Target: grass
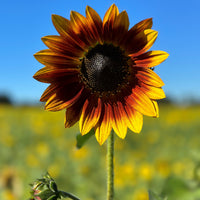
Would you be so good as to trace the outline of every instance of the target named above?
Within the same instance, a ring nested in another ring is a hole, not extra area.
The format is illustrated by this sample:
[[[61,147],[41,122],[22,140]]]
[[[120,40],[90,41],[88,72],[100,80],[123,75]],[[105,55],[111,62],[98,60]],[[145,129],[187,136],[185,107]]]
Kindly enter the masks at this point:
[[[82,149],[76,150],[76,135],[78,132],[78,124],[69,129],[64,129],[64,111],[54,113],[45,111],[40,107],[22,107],[0,106],[0,198],[6,200],[19,200],[28,198],[30,189],[28,184],[32,182],[43,174],[48,171],[57,182],[59,189],[73,193],[83,200],[100,200],[105,199],[106,191],[106,165],[105,161],[106,149],[106,144],[99,146],[94,137],[90,139]],[[160,118],[156,119],[147,117],[144,117],[144,125],[141,133],[139,134],[128,132],[124,141],[115,136],[115,199],[133,200],[148,200],[147,191],[150,189],[164,196],[167,195],[169,200],[189,200],[200,199],[200,193],[198,185],[200,178],[200,148],[199,141],[200,125],[199,120],[200,106],[183,107],[168,105],[160,106]]]

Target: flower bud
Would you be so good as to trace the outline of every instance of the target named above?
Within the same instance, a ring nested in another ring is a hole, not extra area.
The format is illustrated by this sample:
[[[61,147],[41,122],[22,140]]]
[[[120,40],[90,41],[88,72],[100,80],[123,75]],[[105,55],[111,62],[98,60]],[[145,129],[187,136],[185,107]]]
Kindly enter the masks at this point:
[[[57,186],[55,182],[50,176],[48,173],[41,179],[37,179],[31,186],[32,186],[32,192],[31,190],[32,198],[31,196],[30,200],[55,200],[60,199],[60,197],[59,193],[57,189]]]

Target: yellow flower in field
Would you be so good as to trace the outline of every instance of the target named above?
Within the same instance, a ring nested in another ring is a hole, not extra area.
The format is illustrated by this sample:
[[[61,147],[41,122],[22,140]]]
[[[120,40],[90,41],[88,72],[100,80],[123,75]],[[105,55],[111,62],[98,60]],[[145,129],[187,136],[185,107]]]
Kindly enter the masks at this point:
[[[143,189],[138,189],[133,196],[133,198],[131,199],[138,200],[149,200],[149,196],[147,190]]]
[[[164,160],[157,160],[156,165],[156,170],[161,176],[165,178],[170,175],[171,171],[170,163],[168,161]]]
[[[168,56],[167,52],[159,51],[147,51],[150,49],[157,37],[157,31],[152,30],[152,19],[150,18],[142,21],[129,29],[129,19],[126,11],[119,12],[118,7],[114,4],[110,6],[102,20],[95,10],[88,6],[86,8],[86,18],[73,10],[70,15],[70,20],[57,15],[52,16],[53,23],[60,36],[48,36],[41,38],[49,49],[43,50],[35,54],[35,58],[41,63],[46,65],[33,76],[36,80],[50,84],[43,94],[40,100],[46,102],[45,109],[51,111],[56,111],[66,109],[65,123],[65,127],[70,127],[80,120],[80,131],[84,136],[94,127],[96,139],[102,145],[108,137],[112,129],[121,138],[125,138],[128,128],[137,133],[141,131],[143,120],[143,115],[158,117],[158,106],[155,100],[164,98],[165,94],[161,88],[164,84],[157,74],[153,72],[152,68],[165,60]]]
[[[126,163],[124,164],[119,166],[118,165],[116,169],[117,169],[115,178],[115,182],[117,187],[123,187],[127,185],[132,186],[136,184],[137,180],[136,181],[135,166],[131,163]]]
[[[26,162],[28,166],[33,167],[38,167],[40,164],[40,162],[37,157],[33,154],[28,154],[26,158]]]
[[[2,134],[5,136],[1,137],[1,141],[4,145],[8,147],[12,147],[14,144],[15,143],[14,138],[11,134]]]
[[[90,151],[85,147],[86,148],[77,149],[79,150],[75,149],[73,150],[72,159],[79,159],[77,160],[82,159],[84,159],[88,156]]]
[[[152,179],[154,174],[154,169],[149,163],[145,163],[141,165],[140,168],[140,177],[143,178],[143,179],[148,181]]]
[[[53,164],[49,166],[47,172],[48,170],[49,174],[53,175],[52,176],[52,177],[56,177],[55,178],[59,176],[60,174],[61,169],[60,165],[61,167],[60,163],[53,163]]]
[[[185,167],[185,163],[181,161],[176,161],[176,162],[172,164],[172,170],[175,175],[182,175],[184,173]]]
[[[3,191],[1,195],[0,194],[1,199],[8,200],[16,200],[16,198],[14,194],[9,190],[4,190],[6,191]]]
[[[42,142],[38,143],[36,146],[36,150],[39,156],[40,155],[42,157],[46,157],[48,155],[50,151],[49,147],[46,143]]]

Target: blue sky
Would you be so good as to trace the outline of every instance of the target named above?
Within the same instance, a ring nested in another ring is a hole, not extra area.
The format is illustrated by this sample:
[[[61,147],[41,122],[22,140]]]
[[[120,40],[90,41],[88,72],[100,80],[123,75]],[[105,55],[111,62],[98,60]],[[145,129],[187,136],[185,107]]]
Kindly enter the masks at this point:
[[[120,11],[125,10],[129,13],[130,26],[146,18],[153,17],[153,29],[159,31],[158,38],[151,50],[164,50],[170,54],[169,58],[163,63],[157,67],[155,71],[162,78],[165,83],[164,90],[166,94],[180,100],[186,99],[191,97],[200,99],[200,53],[199,49],[200,45],[200,11],[199,13],[200,4],[200,0],[189,0],[191,1],[179,0],[176,1],[172,0],[165,1],[155,0],[145,0],[141,1],[135,0],[103,0],[99,1],[91,0],[36,0],[32,1],[18,0],[19,1],[2,0],[0,8],[0,25],[1,29],[0,34],[0,93],[7,93],[13,97],[16,102],[34,101],[38,101],[43,91],[48,85],[38,82],[32,78],[33,74],[43,66],[34,59],[33,54],[38,51],[46,48],[40,38],[47,35],[56,35],[57,33],[52,24],[51,19],[51,14],[57,14],[69,19],[70,10],[74,10],[84,15],[86,5],[93,7],[100,15],[103,19],[104,14],[111,4],[115,3],[118,7]]]

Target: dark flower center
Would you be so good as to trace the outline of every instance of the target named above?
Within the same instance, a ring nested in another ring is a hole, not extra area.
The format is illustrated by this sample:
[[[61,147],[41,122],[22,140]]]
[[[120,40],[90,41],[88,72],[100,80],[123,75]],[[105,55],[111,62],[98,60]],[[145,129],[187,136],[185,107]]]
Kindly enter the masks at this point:
[[[88,52],[84,58],[82,63],[81,70],[83,76],[88,85],[95,91],[103,92],[114,91],[123,83],[126,76],[127,75],[128,63],[127,64],[128,57],[125,56],[123,52],[119,47],[115,47],[112,45],[108,44],[104,44],[102,45],[98,44]]]

